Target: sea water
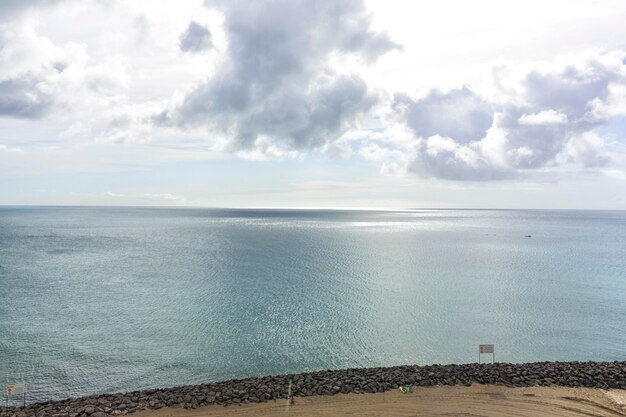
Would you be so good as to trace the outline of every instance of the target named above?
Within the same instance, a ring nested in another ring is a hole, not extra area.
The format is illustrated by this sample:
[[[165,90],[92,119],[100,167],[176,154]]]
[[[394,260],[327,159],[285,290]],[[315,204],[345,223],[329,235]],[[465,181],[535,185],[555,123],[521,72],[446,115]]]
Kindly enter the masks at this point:
[[[0,384],[26,382],[30,401],[66,398],[71,396],[200,383],[233,378],[339,368],[409,364],[462,363],[478,361],[478,343],[494,343],[496,361],[518,362],[552,360],[626,360],[626,211],[545,211],[431,210],[380,211],[49,207],[0,207]]]

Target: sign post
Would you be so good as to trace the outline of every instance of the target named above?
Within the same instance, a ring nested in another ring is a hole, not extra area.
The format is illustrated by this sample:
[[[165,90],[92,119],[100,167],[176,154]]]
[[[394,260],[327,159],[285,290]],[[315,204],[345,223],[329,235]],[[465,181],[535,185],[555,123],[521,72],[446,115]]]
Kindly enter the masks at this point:
[[[6,403],[8,408],[9,400],[11,397],[15,397],[22,396],[23,398],[23,405],[25,408],[26,402],[26,385],[22,383],[23,384],[14,384],[6,386]]]
[[[481,362],[481,354],[492,354],[492,363],[495,363],[495,352],[494,345],[492,344],[479,344],[479,365]]]

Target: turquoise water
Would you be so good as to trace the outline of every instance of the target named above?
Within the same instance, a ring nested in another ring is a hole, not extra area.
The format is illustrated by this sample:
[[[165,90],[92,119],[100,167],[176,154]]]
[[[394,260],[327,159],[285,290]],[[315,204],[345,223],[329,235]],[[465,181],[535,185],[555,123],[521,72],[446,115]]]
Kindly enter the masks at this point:
[[[0,207],[0,383],[27,382],[33,400],[196,383],[248,376],[337,368],[406,364],[459,363],[476,361],[478,343],[495,343],[497,360],[515,362],[543,360],[626,360],[626,211],[530,211],[422,210],[400,212],[111,208],[50,208]]]

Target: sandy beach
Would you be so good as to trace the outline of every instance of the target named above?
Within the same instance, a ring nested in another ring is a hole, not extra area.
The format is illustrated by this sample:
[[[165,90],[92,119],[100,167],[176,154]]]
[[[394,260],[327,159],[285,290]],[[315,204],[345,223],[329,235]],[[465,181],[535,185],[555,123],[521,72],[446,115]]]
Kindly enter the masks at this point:
[[[132,415],[138,417],[205,417],[222,416],[226,417],[239,416],[265,417],[281,415],[298,417],[329,416],[405,417],[414,416],[491,416],[497,417],[520,416],[546,417],[551,416],[626,416],[626,390],[605,390],[586,388],[543,387],[515,388],[493,385],[475,385],[470,387],[435,387],[415,388],[412,393],[404,394],[397,391],[372,394],[342,394],[331,396],[320,396],[301,398],[295,398],[295,404],[288,406],[284,400],[259,404],[246,404],[226,407],[213,405],[191,410],[180,408],[168,408],[138,412]]]

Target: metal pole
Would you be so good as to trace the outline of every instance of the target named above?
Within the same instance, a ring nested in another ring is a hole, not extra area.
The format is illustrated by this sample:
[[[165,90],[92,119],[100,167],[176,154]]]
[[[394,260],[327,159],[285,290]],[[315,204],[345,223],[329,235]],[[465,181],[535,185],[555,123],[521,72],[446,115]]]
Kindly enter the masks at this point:
[[[292,378],[291,380],[290,378],[288,387],[287,404],[288,406],[291,405],[292,389]]]

